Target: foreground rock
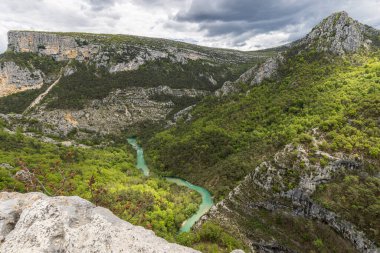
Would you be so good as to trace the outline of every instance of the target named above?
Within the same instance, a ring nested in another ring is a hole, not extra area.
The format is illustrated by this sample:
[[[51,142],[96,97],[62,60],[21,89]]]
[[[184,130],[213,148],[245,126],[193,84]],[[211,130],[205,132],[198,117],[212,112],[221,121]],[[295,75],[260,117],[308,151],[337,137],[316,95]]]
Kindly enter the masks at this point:
[[[199,252],[189,248],[168,242],[158,237],[152,231],[131,224],[118,218],[105,208],[95,206],[89,202],[78,197],[48,197],[41,193],[16,193],[0,192],[0,252],[14,253],[25,252],[68,252],[72,253],[107,252],[179,252]]]

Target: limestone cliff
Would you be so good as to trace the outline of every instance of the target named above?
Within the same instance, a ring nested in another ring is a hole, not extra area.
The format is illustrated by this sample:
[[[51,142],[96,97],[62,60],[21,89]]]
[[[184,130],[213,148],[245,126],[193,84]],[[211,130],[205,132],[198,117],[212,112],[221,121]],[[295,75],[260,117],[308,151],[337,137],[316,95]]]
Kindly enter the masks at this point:
[[[39,70],[29,70],[28,68],[19,66],[13,62],[0,62],[0,97],[5,96],[22,91],[30,89],[37,89],[42,86],[43,82],[42,72]]]
[[[244,54],[243,52],[228,50],[205,48],[198,46],[161,39],[157,39],[124,35],[93,34],[85,33],[70,33],[48,32],[26,31],[8,31],[8,51],[19,53],[27,52],[50,56],[59,61],[63,61],[74,59],[81,62],[86,61],[90,61],[94,62],[99,66],[105,66],[112,72],[135,70],[146,62],[159,59],[169,59],[170,61],[184,64],[191,60],[207,59],[222,62],[244,62],[250,59],[259,57],[265,57],[265,54]]]
[[[41,193],[16,193],[0,192],[0,252],[14,253],[27,252],[69,252],[73,253],[92,252],[102,253],[111,252],[154,252],[171,253],[199,252],[189,248],[168,242],[158,237],[152,231],[131,224],[118,218],[105,208],[95,206],[89,202],[78,197],[48,197]]]
[[[367,49],[371,47],[379,34],[378,30],[362,24],[348,16],[347,12],[342,12],[334,13],[325,19],[319,24],[304,38],[299,41],[294,43],[294,46],[296,46],[307,49],[314,49],[320,52],[330,52],[337,55],[342,55],[346,53],[351,53],[356,52],[361,49]]]

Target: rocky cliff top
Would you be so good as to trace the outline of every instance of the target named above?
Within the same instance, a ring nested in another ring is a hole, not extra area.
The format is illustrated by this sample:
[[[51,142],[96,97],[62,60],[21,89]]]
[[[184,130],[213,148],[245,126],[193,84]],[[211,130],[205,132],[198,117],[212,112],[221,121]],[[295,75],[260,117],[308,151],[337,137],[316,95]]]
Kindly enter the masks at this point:
[[[225,62],[244,62],[259,57],[263,57],[268,54],[264,52],[243,52],[234,50],[205,47],[166,39],[116,34],[99,34],[68,32],[21,31],[13,30],[8,32],[8,51],[19,52],[29,52],[52,56],[57,60],[64,60],[75,59],[81,61],[92,59],[100,53],[101,55],[109,58],[113,54],[121,54],[121,56],[129,55],[130,57],[139,56],[141,50],[145,51],[141,57],[145,59],[145,54],[157,58],[165,58],[173,54],[176,61],[183,62],[187,60],[210,59]]]
[[[264,62],[256,65],[244,72],[238,79],[233,82],[229,81],[224,83],[224,85],[214,93],[218,96],[228,95],[230,93],[240,91],[236,84],[245,83],[252,85],[260,84],[263,80],[275,77],[279,68],[284,61],[284,51],[289,51],[297,53],[313,50],[317,52],[328,52],[337,55],[343,55],[347,53],[354,53],[360,50],[367,50],[380,47],[380,31],[366,25],[360,23],[350,17],[347,12],[344,11],[331,14],[317,25],[303,38],[280,48],[278,54],[269,58]]]
[[[139,252],[172,253],[199,252],[189,248],[168,242],[158,237],[152,231],[131,224],[118,218],[105,208],[95,206],[89,202],[78,197],[49,197],[41,193],[16,193],[0,192],[0,252],[14,253],[25,252],[69,252],[73,253],[108,252]]]
[[[330,52],[337,55],[342,55],[346,53],[351,53],[356,52],[361,49],[369,49],[372,45],[377,44],[378,37],[380,34],[378,30],[360,23],[350,17],[347,12],[344,11],[333,14],[326,18],[313,28],[311,32],[304,38],[294,44],[304,47],[307,49],[315,49],[320,52]]]

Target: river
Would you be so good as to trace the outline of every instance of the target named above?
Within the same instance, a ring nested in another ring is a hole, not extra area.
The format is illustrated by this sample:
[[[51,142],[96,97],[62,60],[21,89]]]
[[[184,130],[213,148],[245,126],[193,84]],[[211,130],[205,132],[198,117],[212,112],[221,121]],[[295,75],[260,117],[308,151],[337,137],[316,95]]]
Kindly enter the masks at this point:
[[[194,224],[213,206],[213,200],[211,195],[205,188],[195,185],[194,185],[183,179],[174,177],[166,177],[167,181],[174,183],[180,186],[183,186],[196,191],[202,196],[202,201],[196,213],[194,214],[188,219],[184,221],[180,229],[180,232],[189,232]],[[144,155],[142,147],[137,144],[137,138],[128,138],[128,143],[136,150],[137,154],[137,162],[136,167],[142,171],[145,176],[149,176],[149,169],[145,162]]]

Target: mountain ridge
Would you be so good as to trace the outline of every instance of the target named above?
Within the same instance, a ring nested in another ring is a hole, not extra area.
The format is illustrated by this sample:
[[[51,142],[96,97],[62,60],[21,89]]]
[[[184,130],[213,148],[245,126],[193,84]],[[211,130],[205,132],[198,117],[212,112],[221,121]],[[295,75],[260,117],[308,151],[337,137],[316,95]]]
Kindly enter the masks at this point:
[[[377,252],[379,244],[379,221],[378,217],[380,152],[379,112],[380,76],[379,32],[350,18],[345,11],[329,15],[302,39],[292,43],[282,51],[277,50],[228,57],[236,51],[198,51],[186,48],[164,47],[165,42],[153,39],[141,47],[144,38],[128,37],[128,43],[117,35],[106,36],[95,42],[85,36],[77,41],[72,37],[61,43],[56,35],[38,34],[12,37],[11,50],[0,57],[0,78],[3,83],[1,68],[12,61],[19,70],[29,71],[25,79],[37,70],[35,80],[45,79],[42,87],[0,98],[0,111],[22,105],[21,112],[40,94],[48,93],[36,107],[23,115],[1,115],[6,121],[7,130],[14,133],[31,131],[34,136],[48,136],[70,139],[101,148],[125,142],[125,136],[139,135],[151,170],[161,176],[177,176],[208,189],[218,203],[197,225],[197,229],[177,237],[181,244],[191,246],[200,242],[200,238],[222,238],[224,250],[239,243],[229,241],[226,231],[245,243],[252,252]],[[39,145],[28,140],[30,150]],[[58,79],[57,84],[50,91],[47,87]],[[122,194],[115,199],[124,198]],[[134,44],[131,39],[139,40]]]
[[[303,252],[307,251],[366,252],[378,252],[379,243],[376,204],[380,182],[378,178],[380,141],[377,120],[379,108],[379,47],[376,41],[379,31],[354,21],[346,12],[332,14],[315,27],[306,37],[295,42],[286,50],[252,67],[233,82],[227,82],[216,92],[217,97],[200,103],[191,111],[192,120],[156,134],[146,145],[151,149],[149,156],[153,165],[169,174],[173,173],[209,189],[220,202],[204,217],[204,221],[213,221],[242,236],[253,252]]]

